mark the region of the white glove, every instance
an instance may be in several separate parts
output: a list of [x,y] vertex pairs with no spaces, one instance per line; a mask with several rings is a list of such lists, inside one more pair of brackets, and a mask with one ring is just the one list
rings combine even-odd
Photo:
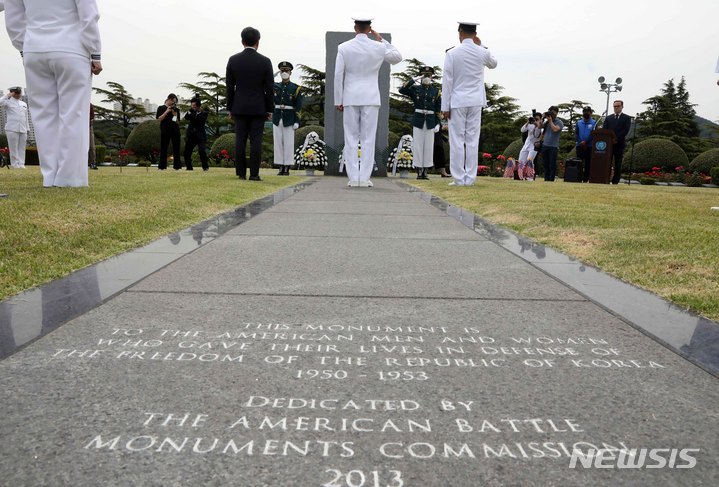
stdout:
[[277,77],[277,75],[281,72],[279,71],[275,71],[273,75],[273,78]]
[[441,125],[439,124],[437,124],[433,130],[434,133],[436,133],[440,131]]
[[299,128],[299,124],[298,123],[294,123],[296,124],[293,124],[292,128],[294,129],[292,130],[297,130]]

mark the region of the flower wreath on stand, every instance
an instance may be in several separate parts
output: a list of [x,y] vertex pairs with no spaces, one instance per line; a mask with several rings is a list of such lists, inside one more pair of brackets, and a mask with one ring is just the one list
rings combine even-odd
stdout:
[[412,162],[413,158],[412,146],[413,139],[411,135],[403,135],[400,140],[397,147],[393,150],[388,159],[388,173],[390,168],[393,175],[396,175],[397,170],[411,170],[413,166]]
[[294,156],[294,161],[299,169],[311,169],[324,170],[327,161],[325,151],[325,142],[321,140],[316,132],[312,131],[306,137],[303,145],[299,146],[296,150]]

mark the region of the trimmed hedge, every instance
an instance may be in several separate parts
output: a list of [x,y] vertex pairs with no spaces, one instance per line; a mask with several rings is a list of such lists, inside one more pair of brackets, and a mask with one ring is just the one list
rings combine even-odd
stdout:
[[0,134],[0,148],[3,148],[8,147],[8,140],[6,134],[2,133],[4,134]]
[[712,168],[719,167],[719,148],[714,148],[704,152],[695,157],[689,164],[688,170],[694,171],[709,175]]
[[143,159],[155,162],[160,151],[160,124],[159,120],[147,120],[139,124],[132,130],[125,143],[125,148],[133,152],[139,159]]
[[710,175],[712,179],[712,184],[719,185],[719,166],[715,167],[713,167],[710,171]]
[[[235,133],[228,133],[217,138],[210,149],[208,156],[210,161],[222,167],[234,167],[235,153]],[[226,150],[230,155],[230,159],[228,160],[219,159],[219,155],[223,150]]]
[[320,139],[324,141],[325,133],[324,127],[317,125],[308,125],[298,128],[295,132],[295,148],[303,144],[307,135],[311,132],[315,132],[319,135]]
[[520,138],[510,143],[505,149],[502,154],[506,158],[511,157],[518,161],[520,152],[525,142]]
[[670,140],[662,138],[650,138],[635,144],[633,151],[625,151],[624,158],[623,167],[628,170],[631,157],[632,172],[642,172],[651,171],[653,167],[659,167],[666,171],[674,171],[676,167],[681,166],[687,167],[689,163],[687,155],[680,146]]

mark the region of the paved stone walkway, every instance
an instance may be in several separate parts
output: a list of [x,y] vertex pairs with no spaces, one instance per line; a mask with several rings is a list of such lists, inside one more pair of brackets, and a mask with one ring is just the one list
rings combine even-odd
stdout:
[[[391,180],[377,179],[374,188],[346,188],[344,179],[326,177],[176,260],[134,285],[0,362],[0,484],[10,486],[65,485],[79,486],[140,485],[324,486],[637,485],[719,485],[719,392],[717,378],[638,331],[617,315],[494,241]],[[588,455],[593,451],[606,468],[598,469]],[[619,469],[617,465],[628,461],[643,468]],[[612,456],[635,448],[634,456]],[[584,454],[570,460],[574,449]]]

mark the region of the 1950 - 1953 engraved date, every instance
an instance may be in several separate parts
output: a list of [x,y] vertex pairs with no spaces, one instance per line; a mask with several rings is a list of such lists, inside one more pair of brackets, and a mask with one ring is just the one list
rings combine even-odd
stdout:
[[346,472],[336,469],[328,469],[324,472],[331,476],[331,480],[321,485],[324,487],[403,487],[404,483],[402,476],[402,472],[398,470],[389,470],[385,472],[377,470],[366,471],[360,470],[351,470]]
[[[339,369],[302,369],[296,371],[295,378],[299,379],[340,380],[351,378],[349,373],[345,370]],[[394,370],[396,371],[380,371],[376,372],[375,377],[382,381],[408,381],[412,380],[423,381],[430,379],[426,372],[420,371]],[[368,377],[369,373],[360,373],[356,377]]]

